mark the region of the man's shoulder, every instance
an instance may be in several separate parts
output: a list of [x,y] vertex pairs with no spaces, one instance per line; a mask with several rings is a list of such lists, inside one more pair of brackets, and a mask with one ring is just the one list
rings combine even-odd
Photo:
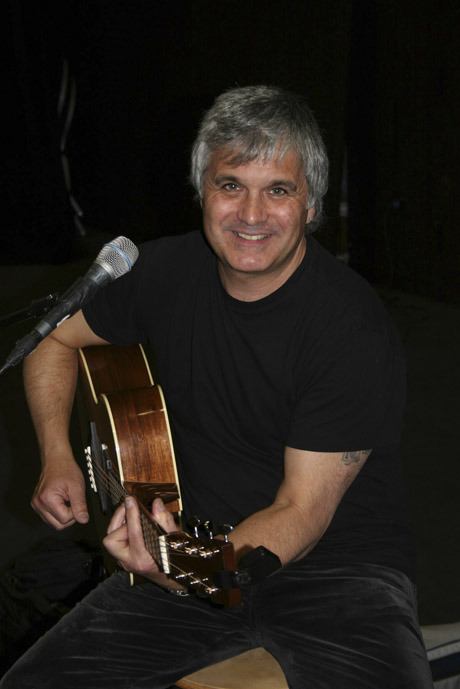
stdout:
[[376,298],[376,294],[371,286],[364,278],[322,246],[317,240],[311,240],[311,247],[312,259],[310,263],[310,270],[315,279],[318,281],[318,286],[323,288],[326,292],[338,295],[343,295],[345,299],[349,295],[366,298]]
[[185,234],[166,236],[146,241],[139,246],[139,257],[136,267],[136,277],[145,286],[155,286],[164,287],[187,279],[187,277],[197,273],[206,262],[212,261],[213,254],[206,243],[200,231],[193,231]]
[[387,321],[388,316],[381,300],[373,287],[360,275],[343,262],[339,260],[320,245],[317,241],[313,240],[311,248],[312,254],[308,272],[307,280],[314,284],[314,297],[319,309],[337,317],[341,315],[352,323],[371,326]]
[[201,232],[197,231],[193,231],[183,234],[159,237],[145,242],[140,246],[141,254],[152,260],[157,258],[161,259],[187,257],[204,255],[209,254],[209,250]]

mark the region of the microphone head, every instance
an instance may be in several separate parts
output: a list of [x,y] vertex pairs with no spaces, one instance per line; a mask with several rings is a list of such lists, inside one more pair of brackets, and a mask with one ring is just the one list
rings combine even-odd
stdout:
[[129,239],[123,236],[119,236],[106,244],[102,248],[95,260],[95,262],[109,274],[113,281],[131,270],[139,255],[138,247]]

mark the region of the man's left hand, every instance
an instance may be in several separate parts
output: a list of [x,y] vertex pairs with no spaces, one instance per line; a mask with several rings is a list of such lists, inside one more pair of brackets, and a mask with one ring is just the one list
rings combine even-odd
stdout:
[[[141,523],[139,507],[135,498],[127,496],[123,504],[117,508],[109,524],[107,534],[103,541],[104,546],[111,555],[116,559],[120,566],[128,572],[141,575],[166,588],[182,588],[160,571],[159,566],[145,546]],[[155,499],[152,505],[152,519],[158,523],[167,533],[177,530],[173,515],[167,511],[161,499]]]

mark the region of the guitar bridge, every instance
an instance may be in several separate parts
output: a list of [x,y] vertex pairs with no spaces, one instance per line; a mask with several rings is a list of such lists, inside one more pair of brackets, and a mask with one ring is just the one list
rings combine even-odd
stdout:
[[96,493],[98,492],[95,478],[92,459],[91,446],[87,445],[84,449],[85,457],[87,468],[90,485],[93,491]]

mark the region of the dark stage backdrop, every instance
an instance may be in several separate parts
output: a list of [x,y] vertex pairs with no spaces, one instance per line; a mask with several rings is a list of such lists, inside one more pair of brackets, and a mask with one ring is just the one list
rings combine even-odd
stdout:
[[[63,262],[76,251],[82,223],[89,234],[104,231],[113,236],[123,233],[137,241],[150,237],[187,231],[200,225],[200,214],[187,181],[189,151],[200,114],[224,88],[259,82],[277,84],[306,94],[322,128],[331,158],[331,179],[327,205],[328,221],[318,235],[332,252],[349,252],[352,265],[372,281],[452,301],[460,301],[457,271],[460,243],[457,229],[460,202],[455,183],[458,179],[459,143],[454,128],[458,120],[459,10],[454,0],[421,0],[415,9],[394,0],[307,0],[234,2],[203,0],[169,2],[157,0],[33,3],[26,0],[5,0],[2,11],[7,29],[9,108],[3,262]],[[74,198],[83,212],[78,230],[65,186],[59,149],[67,110],[57,113],[64,59],[76,86],[76,107],[66,146]],[[339,219],[339,200],[347,194],[341,182],[347,160],[349,222]]]
[[422,0],[408,10],[409,2],[378,2],[378,22],[376,80],[376,171],[377,175],[375,263],[374,275],[392,286],[442,300],[460,303],[460,196],[458,192],[460,180],[460,139],[459,135],[460,107],[460,5],[454,0]]
[[77,95],[75,115],[67,140],[67,154],[72,175],[72,192],[84,214],[82,221],[89,231],[106,231],[113,235],[124,233],[136,240],[186,231],[199,226],[200,214],[187,180],[189,151],[200,115],[218,93],[231,86],[258,83],[277,84],[306,94],[319,120],[333,162],[328,208],[330,223],[323,231],[324,238],[333,238],[337,219],[344,146],[346,93],[351,9],[350,2],[267,2],[235,3],[204,0],[197,2],[72,2],[47,4],[8,0],[10,79],[15,94],[9,169],[10,221],[8,227],[8,249],[3,259],[17,260],[22,256],[31,261],[62,260],[72,248],[73,212],[67,204],[58,147],[63,123],[56,114],[63,60],[67,59]]

